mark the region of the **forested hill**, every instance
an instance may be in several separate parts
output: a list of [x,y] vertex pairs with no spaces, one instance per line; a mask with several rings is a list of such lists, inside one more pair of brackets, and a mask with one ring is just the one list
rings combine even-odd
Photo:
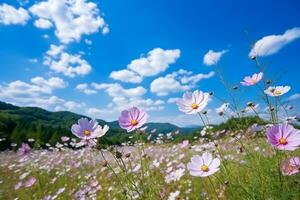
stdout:
[[[0,149],[2,150],[8,148],[11,142],[19,144],[25,141],[29,138],[35,139],[36,145],[43,145],[47,143],[53,145],[58,141],[60,141],[61,136],[72,136],[70,129],[71,125],[77,122],[78,119],[85,116],[66,111],[52,112],[36,107],[20,107],[0,101],[0,138],[5,138],[5,140],[0,143]],[[111,127],[104,139],[107,143],[112,143],[112,144],[124,142],[128,139],[128,135],[120,128],[117,121],[107,122],[104,120],[98,119],[99,124],[103,125],[106,124]],[[185,133],[195,131],[195,129],[182,129],[172,124],[166,123],[148,123],[147,125],[149,130],[157,129],[157,133],[165,133],[178,130]]]

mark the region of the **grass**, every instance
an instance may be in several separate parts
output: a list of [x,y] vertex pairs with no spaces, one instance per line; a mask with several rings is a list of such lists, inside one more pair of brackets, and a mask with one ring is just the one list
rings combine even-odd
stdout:
[[[22,200],[35,199],[43,199],[48,195],[55,196],[59,189],[64,188],[63,192],[57,195],[57,199],[74,199],[79,190],[88,197],[98,199],[131,199],[138,194],[128,195],[130,191],[134,191],[133,187],[125,189],[130,181],[134,181],[138,190],[141,194],[138,199],[167,199],[171,192],[180,191],[178,199],[244,199],[263,200],[268,199],[277,200],[298,200],[300,196],[300,174],[293,176],[282,176],[279,171],[278,164],[283,159],[289,157],[290,153],[276,151],[267,144],[265,138],[242,138],[244,149],[240,149],[241,143],[229,137],[227,137],[218,142],[218,149],[213,145],[208,148],[201,148],[202,143],[198,142],[191,144],[189,148],[182,149],[173,144],[153,145],[147,145],[145,151],[147,155],[143,158],[142,169],[137,172],[125,173],[115,165],[115,161],[110,157],[109,162],[119,174],[117,179],[106,166],[104,166],[98,150],[62,150],[53,152],[37,151],[30,156],[27,161],[19,162],[20,158],[13,153],[2,152],[0,156],[1,160],[0,173],[1,180],[0,199],[16,199]],[[187,170],[179,180],[166,183],[165,177],[172,166],[171,171],[186,165],[192,155],[201,154],[197,149],[212,151],[215,155],[220,154],[219,149],[223,157],[220,171],[210,177],[203,178],[190,176]],[[15,191],[14,187],[20,180],[20,176],[25,172],[29,172],[25,180],[32,176],[38,180],[30,189],[22,187]],[[132,169],[139,164],[138,154],[134,148],[130,159],[124,158],[127,169]],[[160,166],[153,168],[153,159],[161,159]],[[299,150],[292,155],[300,155]]]

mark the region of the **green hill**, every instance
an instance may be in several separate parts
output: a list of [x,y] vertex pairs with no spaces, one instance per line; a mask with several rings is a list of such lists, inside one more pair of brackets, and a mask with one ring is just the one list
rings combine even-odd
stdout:
[[[1,141],[0,150],[8,149],[11,143],[15,143],[19,144],[25,141],[29,138],[35,138],[35,145],[44,145],[47,143],[53,145],[60,140],[61,136],[67,136],[72,137],[72,134],[70,130],[71,125],[77,122],[77,120],[84,116],[73,113],[68,111],[52,112],[36,107],[20,107],[0,101],[0,138],[4,138],[7,140]],[[129,134],[120,128],[117,121],[107,122],[104,120],[98,119],[99,124],[103,125],[106,124],[110,126],[110,130],[102,140],[103,143],[112,144],[119,144],[128,140]],[[158,133],[167,133],[173,131],[179,130],[185,133],[194,131],[196,129],[182,129],[172,124],[166,123],[147,123],[148,130],[156,129]]]

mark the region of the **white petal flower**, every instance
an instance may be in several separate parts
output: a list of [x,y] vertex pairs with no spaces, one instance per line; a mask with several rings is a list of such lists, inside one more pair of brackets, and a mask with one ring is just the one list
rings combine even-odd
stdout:
[[207,106],[209,99],[209,94],[197,90],[192,93],[191,92],[187,92],[183,94],[183,98],[177,101],[177,104],[179,108],[179,110],[187,114],[195,114],[200,112]]
[[191,163],[190,161],[187,165],[188,170],[189,170],[191,175],[193,176],[206,177],[211,175],[218,171],[219,171],[220,161],[220,159],[218,158],[214,158],[213,160],[213,157],[211,153],[205,152],[202,156],[196,155],[191,158]]
[[288,92],[291,88],[290,86],[277,86],[273,87],[270,87],[265,90],[264,89],[264,93],[270,96],[271,96],[275,97],[280,96]]

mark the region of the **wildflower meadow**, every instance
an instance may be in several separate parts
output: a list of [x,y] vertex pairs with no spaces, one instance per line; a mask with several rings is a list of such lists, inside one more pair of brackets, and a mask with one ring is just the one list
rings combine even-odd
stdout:
[[300,35],[299,16],[300,4],[296,1],[218,1],[148,1],[46,0],[32,1],[22,0],[12,1],[0,2],[0,196],[1,200],[300,200],[300,144],[299,41]]

